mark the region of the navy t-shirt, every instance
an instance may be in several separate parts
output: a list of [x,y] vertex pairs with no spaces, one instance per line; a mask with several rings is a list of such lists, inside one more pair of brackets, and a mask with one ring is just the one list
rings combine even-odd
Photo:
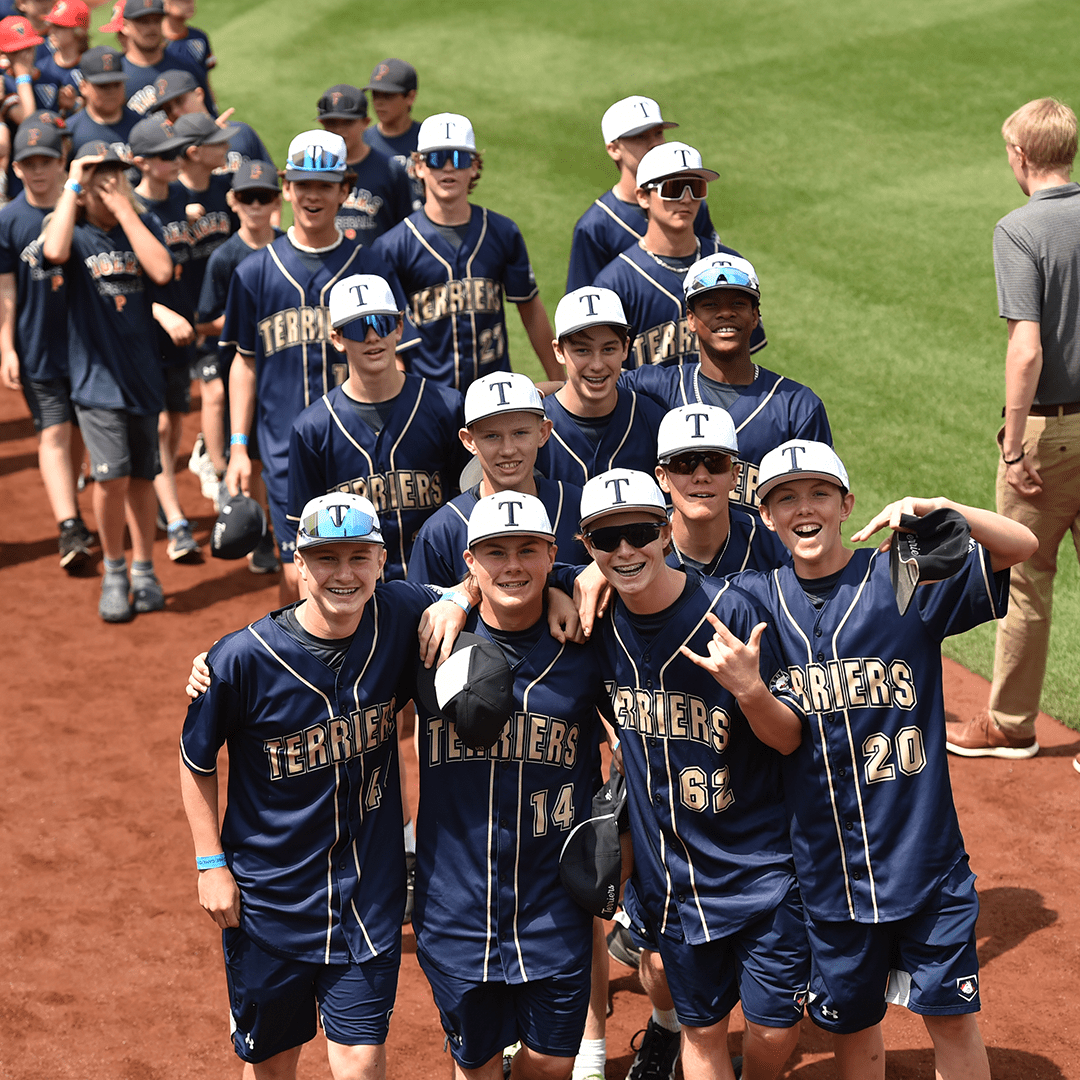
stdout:
[[126,157],[130,152],[128,141],[131,130],[142,117],[125,107],[119,120],[114,124],[102,124],[92,119],[85,109],[75,112],[66,122],[73,139],[73,152],[91,140],[102,140]]
[[[153,213],[162,228],[165,245],[169,250],[174,262],[173,279],[167,286],[151,286],[152,300],[168,307],[194,324],[194,303],[186,280],[191,254],[191,236],[186,214],[188,199],[187,190],[178,182],[172,182],[165,200],[152,200],[143,195],[139,196],[149,212]],[[160,351],[166,366],[190,365],[195,358],[194,345],[177,347],[167,332],[158,324],[156,330]]]
[[230,173],[235,172],[243,162],[250,160],[263,160],[273,163],[273,159],[265,145],[255,130],[249,125],[243,122],[230,119],[228,123],[238,125],[240,130],[236,132],[230,141],[228,154],[224,171]]
[[191,248],[189,261],[184,276],[192,309],[197,307],[203,279],[210,256],[239,228],[239,219],[228,206],[226,195],[231,188],[232,178],[230,174],[215,174],[210,177],[209,187],[202,191],[195,191],[182,184],[188,203],[201,204],[205,213],[190,225]]
[[148,116],[156,110],[156,92],[154,84],[158,76],[168,70],[180,69],[188,71],[203,89],[205,105],[213,117],[217,115],[204,67],[182,55],[170,54],[167,49],[162,60],[153,65],[137,65],[126,56],[122,57],[122,70],[128,76],[126,86],[128,106],[141,117]]
[[337,214],[337,223],[347,237],[358,240],[369,246],[379,236],[386,232],[412,212],[410,184],[407,174],[397,161],[375,150],[371,150],[361,163],[349,163],[348,170],[356,173],[357,178],[345,202]]
[[409,129],[401,135],[390,137],[384,136],[374,123],[366,129],[363,136],[365,142],[377,151],[397,162],[410,178],[410,184],[412,191],[412,210],[420,209],[425,200],[425,191],[423,181],[409,173],[411,154],[417,149],[420,124],[414,120]]

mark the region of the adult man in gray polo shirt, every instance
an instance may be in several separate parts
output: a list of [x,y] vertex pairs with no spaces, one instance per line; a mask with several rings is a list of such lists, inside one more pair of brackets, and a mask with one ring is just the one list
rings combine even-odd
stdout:
[[[948,750],[961,755],[1029,758],[1039,752],[1034,729],[1046,664],[1057,550],[1069,530],[1080,552],[1080,185],[1069,180],[1077,148],[1077,117],[1071,109],[1052,98],[1030,101],[1007,119],[1002,129],[1011,168],[1029,202],[999,220],[994,233],[994,257],[1000,315],[1008,321],[1005,423],[998,437],[1001,453],[996,484],[998,512],[1030,526],[1040,540],[1039,550],[1030,560],[1012,568],[1009,612],[998,628],[993,679],[988,709],[968,721],[947,724]],[[1073,764],[1080,772],[1080,754]]]

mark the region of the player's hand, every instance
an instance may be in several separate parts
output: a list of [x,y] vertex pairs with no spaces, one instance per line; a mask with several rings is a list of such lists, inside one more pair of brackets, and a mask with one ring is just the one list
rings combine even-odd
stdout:
[[10,350],[3,353],[0,357],[0,382],[9,390],[21,390],[21,383],[19,371],[19,358],[17,352]]
[[1041,477],[1029,454],[1025,455],[1020,461],[1006,467],[1006,479],[1010,486],[1022,497],[1031,498],[1041,493],[1043,489]]
[[713,614],[709,613],[707,617],[715,632],[708,643],[708,656],[700,656],[684,645],[680,649],[681,653],[700,667],[710,672],[718,683],[739,699],[759,689],[762,684],[759,667],[760,661],[760,641],[767,624],[759,623],[752,630],[748,641],[744,643],[735,635]]
[[97,189],[98,195],[102,203],[120,223],[128,216],[134,214],[131,199],[132,194],[130,185],[124,173],[119,171],[114,171],[107,176]]
[[[902,515],[922,517],[945,505],[945,500],[940,498],[928,499],[906,497],[887,505],[869,522],[861,529],[852,535],[852,542],[862,542],[869,539],[881,529],[887,527],[895,531],[901,531],[900,520]],[[891,546],[891,536],[885,539],[878,548],[883,552],[888,551]]]
[[9,74],[14,78],[24,74],[33,76],[34,70],[34,63],[36,51],[34,47],[21,49],[16,52],[7,54],[9,61]]
[[190,699],[195,700],[210,687],[211,681],[210,671],[206,663],[207,651],[196,656],[192,662],[192,669],[185,690]]
[[186,205],[185,210],[186,217],[189,224],[193,224],[206,215],[205,207],[200,203],[191,203]]
[[239,493],[250,496],[252,468],[251,462],[247,452],[247,447],[240,444],[231,445],[228,465],[224,480],[229,493],[234,496]]
[[563,644],[569,641],[583,645],[586,639],[582,630],[577,604],[559,588],[548,588],[547,593],[549,632],[554,639]]
[[596,563],[592,562],[575,580],[574,589],[574,601],[577,606],[582,629],[585,639],[590,638],[597,619],[601,618],[607,610],[613,590],[604,577]]
[[74,160],[71,164],[69,171],[69,179],[85,187],[91,178],[97,165],[104,160],[105,153],[90,155]]
[[59,89],[57,101],[59,111],[69,113],[74,111],[78,102],[78,98],[74,88],[70,86],[64,86]]
[[421,616],[418,633],[420,648],[420,656],[425,668],[440,664],[450,656],[453,646],[465,624],[467,614],[462,608],[450,600],[440,600],[426,608]]
[[156,309],[155,316],[156,320],[166,332],[175,346],[182,347],[192,344],[195,340],[195,330],[189,321],[181,315],[164,305],[155,305]]
[[225,128],[228,124],[229,118],[235,113],[235,107],[229,107],[219,115],[215,122],[221,128]]
[[200,872],[198,884],[199,901],[201,905],[220,928],[235,927],[239,926],[240,903],[240,891],[232,874],[228,867],[220,867]]

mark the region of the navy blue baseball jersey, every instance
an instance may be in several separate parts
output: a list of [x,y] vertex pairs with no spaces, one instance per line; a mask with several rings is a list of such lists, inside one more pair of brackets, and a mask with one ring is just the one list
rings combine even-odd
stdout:
[[122,59],[122,69],[126,76],[127,106],[141,117],[151,115],[157,108],[157,94],[155,83],[159,75],[169,70],[181,69],[189,72],[204,91],[204,104],[213,117],[217,114],[204,66],[182,55],[170,55],[167,51],[156,65],[137,65],[125,55]]
[[[558,856],[572,827],[591,816],[591,797],[600,783],[599,745],[603,732],[596,708],[610,709],[592,648],[559,643],[549,636],[545,619],[526,654],[516,661],[510,655],[516,711],[491,749],[472,751],[460,742],[452,722],[418,712],[421,799],[416,821],[417,869],[414,923],[418,947],[437,968],[469,981],[528,982],[573,970],[587,963],[591,948],[591,916],[567,894],[559,879]],[[483,638],[493,636],[474,611],[465,627]]]
[[537,466],[548,478],[566,480],[582,486],[592,476],[615,467],[637,469],[651,475],[655,466],[658,428],[666,410],[652,399],[619,386],[617,404],[598,439],[594,438],[595,429],[590,430],[591,420],[585,425],[579,424],[553,394],[544,398],[545,413],[553,424],[552,435],[538,453]]
[[757,513],[749,513],[733,505],[729,509],[729,530],[728,537],[711,562],[704,566],[688,560],[672,540],[672,548],[667,557],[668,565],[676,568],[689,564],[709,577],[725,577],[745,571],[767,571],[791,562],[790,554],[775,534],[766,527]]
[[125,106],[117,123],[105,125],[93,120],[84,108],[66,119],[66,123],[72,137],[74,151],[89,141],[99,140],[104,141],[121,156],[130,157],[130,149],[128,139],[131,131],[141,118],[138,114]]
[[53,208],[42,209],[29,205],[24,191],[0,211],[0,274],[14,274],[16,285],[16,308],[14,342],[19,358],[22,378],[37,381],[61,379],[68,375],[67,295],[65,278],[61,268],[46,263],[43,256],[43,221]]
[[[747,640],[753,627],[764,619],[751,599],[728,581],[708,578],[688,568],[686,589],[654,636],[642,636],[621,600],[616,600],[609,619],[601,620],[593,637],[611,694],[627,782],[629,814],[634,851],[634,891],[656,931],[694,946],[728,936],[779,904],[795,878],[781,783],[781,755],[758,740],[733,697],[710,674],[679,653],[681,645],[705,656],[714,630],[705,617],[712,611],[739,639]],[[761,673],[768,686],[782,667],[770,631],[761,641]]]
[[203,279],[210,256],[239,228],[239,217],[229,208],[226,196],[231,188],[232,178],[230,174],[215,174],[210,176],[209,186],[205,190],[197,191],[181,184],[186,194],[189,203],[202,205],[204,213],[189,225],[190,253],[183,277],[192,309],[198,304]]
[[396,161],[409,177],[413,210],[419,210],[424,205],[426,194],[423,181],[415,176],[415,170],[411,168],[411,154],[417,150],[420,124],[414,120],[407,131],[398,136],[388,137],[382,134],[374,122],[364,131],[363,140],[375,150]]
[[221,832],[222,847],[241,893],[241,929],[274,955],[323,964],[361,962],[395,947],[406,899],[395,716],[411,695],[418,654],[417,627],[420,614],[435,598],[430,590],[401,581],[377,586],[337,672],[302,645],[270,615],[216,643],[209,653],[211,688],[189,706],[181,738],[182,761],[194,774],[214,775],[221,745],[229,745],[228,801]]
[[345,238],[333,250],[314,256],[298,251],[286,234],[242,261],[237,267],[228,291],[221,346],[255,358],[257,398],[254,423],[270,502],[280,510],[276,520],[283,521],[287,507],[288,451],[293,422],[302,411],[347,377],[347,361],[329,343],[329,293],[336,282],[352,274],[376,274],[387,279],[403,308],[405,302],[393,271],[370,251]]
[[239,129],[231,138],[223,172],[229,174],[234,172],[247,160],[259,160],[273,163],[273,158],[257,132],[247,123],[230,118],[229,125],[238,125]]
[[803,719],[801,747],[785,761],[784,780],[797,872],[805,906],[819,920],[871,923],[900,920],[918,911],[965,853],[952,797],[945,742],[941,658],[941,640],[1006,613],[1009,572],[992,573],[990,553],[973,543],[965,569],[950,579],[917,587],[909,611],[901,618],[890,579],[888,556],[871,549],[856,549],[822,608],[814,608],[790,566],[765,574],[743,574],[737,581],[761,604],[778,635],[783,662]]
[[[636,243],[616,256],[597,276],[593,284],[616,291],[635,336],[625,367],[631,369],[649,365],[683,365],[698,360],[697,336],[687,326],[683,282],[688,265],[675,271]],[[739,256],[738,252],[713,240],[701,239],[697,259],[719,252]],[[766,346],[767,341],[761,321],[751,335],[750,350],[753,354]]]
[[[69,260],[65,265],[68,293],[69,368],[73,401],[86,407],[124,410],[139,415],[157,415],[164,406],[164,373],[157,346],[148,280],[121,226],[106,232],[87,222],[75,224]],[[165,241],[156,217],[144,213],[140,218],[157,240]]]
[[[479,484],[453,499],[429,518],[416,537],[408,566],[408,576],[411,580],[449,586],[461,582],[468,571],[462,554],[467,547],[468,519],[479,498]],[[584,548],[576,537],[582,487],[560,480],[550,480],[534,474],[538,497],[546,509],[555,533],[559,563],[579,565],[589,561]]]
[[345,202],[337,214],[338,225],[349,238],[358,240],[369,246],[380,236],[387,232],[412,212],[412,202],[408,176],[397,161],[371,149],[362,162],[348,163],[348,169],[356,174],[356,180]]
[[387,555],[383,580],[403,579],[416,534],[425,521],[455,493],[464,450],[457,433],[463,422],[463,399],[457,392],[412,375],[406,375],[404,387],[395,399],[386,424],[378,433],[364,420],[342,386],[337,386],[300,414],[293,424],[288,457],[288,520],[295,527],[308,500],[334,490],[353,492],[371,500],[378,511]]
[[[568,267],[567,292],[593,284],[598,274],[619,254],[637,243],[645,234],[648,223],[647,213],[635,202],[629,203],[621,201],[611,188],[591,204],[574,226]],[[703,200],[695,219],[694,234],[705,240],[719,241],[706,204]]]
[[755,510],[758,503],[756,494],[759,463],[764,455],[785,441],[797,438],[832,443],[831,431],[823,402],[807,387],[756,364],[753,382],[745,386],[724,386],[736,399],[715,397],[714,383],[702,374],[700,364],[694,363],[676,367],[645,367],[621,374],[620,383],[652,398],[669,410],[683,405],[700,403],[720,406],[728,411],[736,426],[742,470],[737,487],[731,494],[731,501]]
[[465,391],[474,380],[495,370],[511,370],[506,330],[504,300],[519,304],[533,299],[538,292],[523,237],[510,219],[478,206],[471,206],[471,222],[460,246],[455,249],[420,209],[375,241],[375,249],[394,269],[407,298],[410,319],[420,335],[420,343],[407,357],[409,371]]

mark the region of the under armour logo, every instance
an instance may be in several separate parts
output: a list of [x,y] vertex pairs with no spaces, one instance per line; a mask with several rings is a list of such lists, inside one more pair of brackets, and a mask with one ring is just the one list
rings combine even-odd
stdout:
[[702,423],[708,419],[707,414],[701,413],[694,413],[692,414],[686,414],[685,418],[688,422],[692,422],[694,426],[694,432],[692,438],[699,439],[704,437],[701,428]]
[[244,1040],[249,1049],[254,1050],[255,1045],[253,1037],[250,1033],[245,1033]]
[[366,302],[363,293],[364,290],[369,287],[366,283],[360,283],[349,287],[349,291],[355,294],[357,304],[362,305]]
[[508,388],[513,385],[511,381],[501,381],[499,382],[493,382],[489,383],[489,388],[497,390],[499,397],[498,405],[504,406],[509,403],[503,388]]
[[830,1009],[822,1003],[821,1009],[821,1013],[824,1018],[835,1021],[839,1019],[839,1014],[838,1010]]
[[620,485],[624,484],[629,485],[631,481],[630,477],[613,477],[605,481],[605,487],[614,486],[615,490],[614,495],[614,505],[624,504],[626,500],[622,497]]
[[798,469],[798,465],[797,454],[807,452],[807,447],[803,445],[791,445],[793,446],[784,447],[782,452],[790,455],[791,461],[791,466],[792,470]]
[[507,512],[506,523],[507,526],[517,526],[518,524],[515,518],[514,508],[522,508],[524,504],[520,501],[508,500],[497,503],[500,509],[505,508]]
[[600,298],[598,293],[584,294],[579,297],[579,302],[587,304],[587,316],[595,316],[597,312],[593,302],[598,302]]

